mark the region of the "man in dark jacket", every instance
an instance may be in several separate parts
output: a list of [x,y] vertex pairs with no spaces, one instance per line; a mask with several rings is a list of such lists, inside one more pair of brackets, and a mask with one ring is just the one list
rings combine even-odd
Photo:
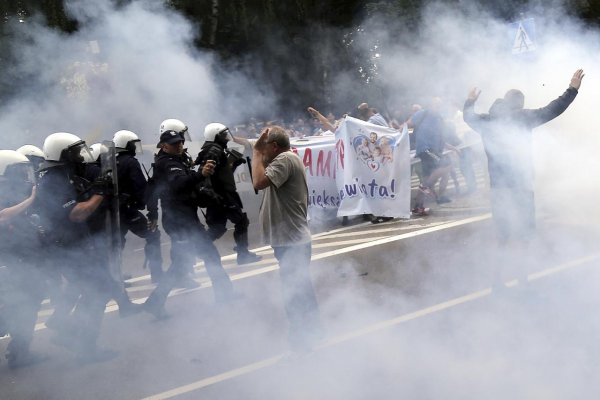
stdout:
[[219,123],[209,123],[204,130],[205,142],[194,164],[202,166],[210,160],[215,161],[215,173],[209,178],[213,188],[222,200],[219,204],[209,205],[206,209],[206,222],[208,226],[208,234],[213,241],[222,237],[225,232],[227,220],[231,221],[234,225],[233,237],[236,244],[237,264],[246,264],[259,261],[263,258],[249,251],[248,233],[249,219],[243,209],[243,205],[237,190],[233,173],[236,167],[245,162],[243,155],[227,149],[227,143],[231,138],[230,130],[224,125]]
[[[132,131],[122,130],[115,133],[113,139],[117,153],[117,166],[120,197],[120,223],[123,245],[125,241],[125,236],[128,231],[146,240],[144,249],[146,261],[150,270],[152,283],[158,283],[163,274],[162,265],[162,258],[160,238],[160,231],[155,224],[150,223],[140,211],[146,208],[146,199],[147,183],[140,164],[135,155],[141,148],[141,142],[138,136]],[[150,219],[158,218],[150,206],[148,214]]]
[[[34,207],[39,213],[41,226],[43,233],[41,240],[45,248],[46,261],[53,274],[60,274],[78,291],[77,307],[53,327],[58,331],[53,341],[73,351],[81,361],[104,361],[116,356],[115,352],[99,348],[96,343],[100,330],[106,304],[111,297],[111,279],[102,254],[97,246],[98,236],[92,236],[93,229],[90,225],[105,198],[110,195],[111,183],[102,177],[99,177],[84,164],[84,159],[93,159],[83,140],[72,134],[61,132],[48,136],[44,143],[45,162],[40,172],[37,194]],[[81,191],[79,183],[82,179],[92,183],[88,190]]]
[[155,189],[161,203],[163,227],[171,239],[171,265],[157,287],[151,294],[145,303],[145,308],[159,319],[165,315],[164,305],[169,293],[195,263],[195,256],[204,258],[206,270],[212,282],[216,302],[225,302],[231,299],[233,295],[232,283],[222,265],[218,251],[208,236],[198,216],[198,189],[204,182],[206,177],[214,173],[215,164],[211,162],[206,163],[200,173],[191,169],[191,163],[183,148],[184,138],[182,129],[163,129],[161,124],[160,149],[155,158],[154,171]]
[[465,122],[481,135],[488,160],[488,170],[490,179],[492,212],[500,244],[505,245],[510,240],[523,244],[529,240],[535,231],[535,208],[533,186],[532,139],[532,129],[537,127],[555,118],[564,112],[576,97],[584,76],[583,69],[575,72],[571,79],[570,85],[562,95],[543,108],[535,109],[524,109],[524,94],[516,89],[509,90],[503,99],[497,99],[491,107],[488,114],[477,114],[474,110],[474,104],[481,92],[476,88],[471,90],[465,103],[463,113]]

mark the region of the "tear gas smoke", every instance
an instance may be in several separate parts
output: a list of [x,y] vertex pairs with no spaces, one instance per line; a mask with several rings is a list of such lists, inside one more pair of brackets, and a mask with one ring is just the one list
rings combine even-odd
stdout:
[[[439,95],[459,109],[473,85],[483,89],[475,111],[486,112],[494,100],[513,87],[524,91],[526,108],[540,108],[564,92],[575,69],[582,68],[587,72],[578,97],[562,116],[533,132],[540,239],[534,242],[528,254],[496,250],[491,224],[476,224],[457,235],[426,235],[394,247],[379,248],[352,261],[337,258],[315,263],[313,270],[324,323],[332,337],[399,315],[404,315],[489,286],[491,269],[508,265],[538,271],[598,249],[600,213],[596,204],[600,191],[595,172],[600,170],[597,99],[600,73],[600,33],[566,16],[560,9],[536,18],[539,46],[529,57],[512,56],[510,49],[513,41],[506,23],[475,7],[469,8],[461,2],[461,8],[432,3],[425,7],[421,27],[403,37],[389,37],[380,19],[362,21],[381,42],[377,79],[392,95],[390,104],[405,98],[418,102]],[[282,365],[206,388],[207,398],[290,398],[402,398],[561,398],[588,397],[598,389],[596,293],[596,273],[588,266],[577,273],[534,285],[547,297],[525,304],[521,301],[485,298],[427,315],[415,322],[403,323],[321,351],[303,363]],[[27,139],[37,143],[50,132],[64,129],[84,136],[131,129],[141,134],[143,140],[154,140],[158,121],[171,116],[187,121],[193,134],[204,123],[228,117],[248,103],[248,97],[235,98],[219,92],[212,69],[215,60],[191,49],[194,28],[174,12],[148,2],[136,2],[117,10],[104,0],[90,8],[81,4],[71,9],[80,21],[89,21],[76,36],[62,36],[38,24],[21,48],[21,70],[35,77],[15,100],[1,110],[0,128],[4,132],[27,132]],[[283,346],[284,327],[273,330],[273,321],[285,321],[279,298],[264,290],[265,280],[234,280],[247,297],[243,311],[231,316],[200,307],[201,316],[173,318],[173,336],[184,340],[166,340],[148,324],[124,323],[128,331],[115,333],[128,342],[138,364],[134,374],[127,365],[129,387],[157,385],[145,378],[161,371],[160,390],[188,383],[204,373],[190,374],[190,364],[180,362],[194,350],[203,355],[206,363],[225,371],[267,357]],[[349,74],[336,77],[335,97],[361,100]],[[248,82],[240,74],[227,75],[228,83],[253,96],[259,83]],[[139,338],[167,341],[158,357],[149,355],[152,344]],[[367,58],[372,42],[357,40],[357,46]],[[95,39],[101,50],[96,56],[83,50]],[[5,138],[7,147],[23,144],[23,136]],[[89,59],[105,69],[97,78]],[[87,68],[85,81],[72,68]]]

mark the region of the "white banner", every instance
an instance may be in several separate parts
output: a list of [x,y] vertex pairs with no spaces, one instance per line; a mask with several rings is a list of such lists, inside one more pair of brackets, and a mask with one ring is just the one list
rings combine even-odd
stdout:
[[336,131],[336,180],[340,202],[337,217],[365,214],[372,214],[376,216],[410,218],[411,167],[408,132],[405,124],[402,132],[389,128],[376,125],[347,116]]
[[304,164],[307,178],[307,182],[309,191],[308,202],[309,207],[322,208],[338,208],[340,202],[339,197],[339,193],[336,184],[336,163],[335,138],[332,136],[312,137],[309,139],[297,139],[291,141],[292,150],[298,154]]

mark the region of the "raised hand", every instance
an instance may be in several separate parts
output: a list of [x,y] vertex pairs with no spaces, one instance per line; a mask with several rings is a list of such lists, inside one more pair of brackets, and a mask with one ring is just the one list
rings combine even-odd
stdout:
[[262,153],[263,150],[267,147],[267,143],[269,131],[269,128],[265,128],[262,132],[260,136],[254,144],[254,150],[255,150]]
[[570,82],[570,87],[572,87],[578,90],[581,86],[582,80],[585,75],[583,71],[583,69],[578,69],[573,75]]
[[473,87],[468,94],[468,100],[475,101],[477,100],[481,92],[481,90],[476,87]]

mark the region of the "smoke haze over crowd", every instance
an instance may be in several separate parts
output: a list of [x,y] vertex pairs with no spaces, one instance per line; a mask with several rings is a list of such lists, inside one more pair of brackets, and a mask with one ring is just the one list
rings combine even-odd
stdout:
[[[367,100],[371,106],[395,112],[408,102],[423,103],[438,95],[459,111],[471,86],[483,90],[475,108],[478,113],[487,112],[493,101],[514,87],[525,93],[525,108],[540,108],[564,92],[574,71],[581,67],[586,73],[579,95],[563,115],[533,132],[536,176],[536,201],[544,239],[535,245],[530,263],[534,270],[554,266],[536,256],[567,258],[600,240],[600,186],[596,175],[600,168],[599,98],[600,74],[600,33],[567,16],[560,7],[545,15],[535,15],[537,51],[514,56],[511,51],[517,30],[476,6],[452,7],[433,1],[425,9],[420,27],[398,38],[389,35],[381,15],[359,22],[366,31],[353,44],[353,51],[372,59],[374,42],[378,47],[376,82],[388,97],[364,99],[355,75],[344,72],[333,77],[332,100],[356,105]],[[26,143],[41,146],[46,135],[60,131],[75,133],[90,143],[111,138],[114,132],[123,128],[137,132],[145,144],[157,143],[159,122],[167,118],[177,118],[187,123],[193,140],[199,140],[205,124],[216,121],[241,121],[257,115],[276,114],[277,98],[286,95],[240,71],[221,68],[217,57],[192,45],[199,28],[159,2],[135,1],[119,8],[108,0],[67,2],[69,12],[80,24],[80,29],[70,36],[50,29],[39,19],[29,21],[26,31],[11,44],[17,62],[4,71],[5,79],[18,76],[21,87],[0,109],[0,128],[4,148],[15,148]],[[304,394],[298,383],[295,398],[365,398],[398,398],[386,390],[413,398],[564,398],[589,396],[596,387],[597,364],[575,350],[576,344],[562,342],[570,334],[531,321],[515,303],[483,312],[454,313],[437,321],[384,333],[350,354],[326,354],[320,364],[288,372],[313,383]],[[474,290],[467,285],[476,281],[468,272],[490,267],[481,262],[514,264],[524,260],[508,251],[499,262],[494,251],[494,238],[490,228],[482,233],[474,229],[462,243],[439,241],[381,255],[364,266],[323,262],[313,276],[316,281],[329,280],[333,289],[318,291],[325,325],[337,333],[389,317],[392,312],[406,312]],[[265,348],[275,341],[268,322],[240,316],[240,325],[214,326],[214,330],[260,332],[264,338],[250,337]],[[393,271],[365,290],[359,280],[336,289],[338,271],[376,273],[368,268]],[[547,285],[546,290],[577,296],[586,304],[598,304],[598,292],[590,281],[580,286],[571,280],[568,285]],[[281,378],[256,382],[256,393],[288,394],[286,370],[272,372]],[[378,358],[380,369],[370,374],[398,381],[392,386],[364,386],[364,360]],[[420,268],[420,251],[425,251],[433,244],[447,257],[424,273]],[[278,298],[271,299],[246,283],[247,296],[274,302],[266,305],[250,300],[249,305],[281,312]],[[572,323],[592,312],[593,306],[575,312],[552,300],[559,315],[571,314],[564,322]],[[396,285],[403,279],[431,279],[413,293],[402,292]],[[565,236],[549,229],[558,224],[582,229],[587,235]],[[597,332],[577,332],[578,345],[595,347]],[[195,327],[180,319],[177,329],[195,332]],[[519,340],[515,346],[510,326],[517,326]],[[286,49],[286,37],[271,46]],[[378,292],[377,302],[367,299],[367,293]],[[572,356],[573,362],[561,369],[562,360]],[[519,361],[523,367],[518,373],[513,370]],[[436,379],[435,386],[425,377],[430,375]],[[290,58],[290,67],[301,60]]]

